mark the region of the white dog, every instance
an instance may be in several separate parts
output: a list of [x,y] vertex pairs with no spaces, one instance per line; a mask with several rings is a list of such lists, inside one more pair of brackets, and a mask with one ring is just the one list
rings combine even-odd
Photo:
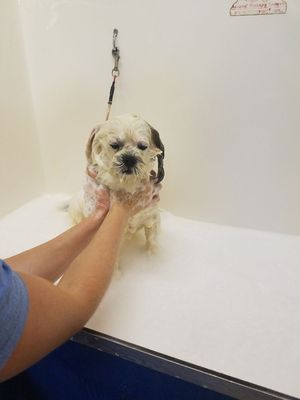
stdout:
[[[164,147],[158,132],[139,116],[126,114],[112,119],[94,128],[89,138],[86,150],[87,164],[87,183],[79,195],[70,202],[69,213],[73,221],[77,223],[92,213],[95,209],[95,189],[103,186],[109,189],[111,193],[122,191],[124,195],[142,190],[145,181],[149,181],[150,177],[155,175],[155,183],[159,184],[164,177],[163,161],[164,157]],[[150,253],[156,249],[156,240],[159,229],[160,219],[158,207],[154,205],[139,212],[130,219],[126,231],[128,237],[144,227],[146,239],[146,247]],[[156,166],[157,159],[157,172],[155,172]]]

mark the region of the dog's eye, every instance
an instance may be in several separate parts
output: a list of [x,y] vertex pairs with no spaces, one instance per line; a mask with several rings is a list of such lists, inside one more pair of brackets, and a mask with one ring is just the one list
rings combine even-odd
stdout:
[[120,144],[117,143],[113,143],[109,145],[111,146],[114,150],[116,150],[120,149]]
[[141,150],[146,150],[148,146],[146,144],[142,143],[138,143],[137,147]]

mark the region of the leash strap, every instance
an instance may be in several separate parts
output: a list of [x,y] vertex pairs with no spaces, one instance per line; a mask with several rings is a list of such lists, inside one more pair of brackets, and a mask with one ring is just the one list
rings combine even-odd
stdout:
[[118,68],[120,57],[120,51],[117,45],[118,30],[114,28],[113,35],[113,43],[112,56],[114,57],[115,63],[114,67],[112,70],[113,81],[110,90],[108,103],[108,107],[107,111],[106,120],[108,120],[110,115],[115,89],[115,83],[120,74],[119,67]]

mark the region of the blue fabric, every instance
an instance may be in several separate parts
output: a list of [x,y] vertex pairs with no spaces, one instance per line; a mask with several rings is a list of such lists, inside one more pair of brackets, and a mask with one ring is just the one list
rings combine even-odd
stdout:
[[27,317],[28,311],[28,294],[26,286],[17,273],[16,273],[2,260],[0,260],[0,369],[3,367],[15,348],[22,334]]

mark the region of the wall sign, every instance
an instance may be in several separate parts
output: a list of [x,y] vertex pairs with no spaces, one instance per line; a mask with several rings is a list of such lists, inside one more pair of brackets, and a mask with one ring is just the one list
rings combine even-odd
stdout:
[[278,14],[285,14],[287,10],[287,1],[281,0],[237,0],[232,6],[230,10],[230,15],[233,16],[255,15]]

